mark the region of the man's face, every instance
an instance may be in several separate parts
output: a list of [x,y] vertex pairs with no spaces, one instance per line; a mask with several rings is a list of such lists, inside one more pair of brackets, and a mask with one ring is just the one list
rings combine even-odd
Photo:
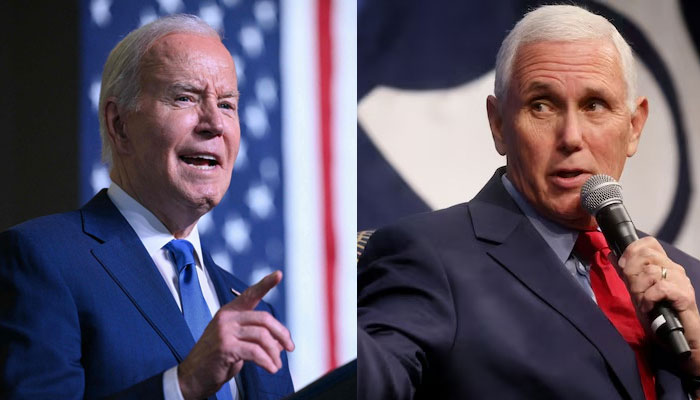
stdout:
[[118,155],[123,168],[122,180],[130,193],[162,219],[162,215],[176,214],[184,209],[194,210],[201,215],[219,203],[229,185],[234,163],[239,149],[240,131],[237,109],[238,103],[237,79],[232,57],[218,39],[190,34],[171,34],[156,41],[145,54],[141,62],[140,83],[141,89],[137,110],[126,113],[123,119],[123,130],[127,139],[120,148],[123,154]]
[[647,101],[643,97],[637,100],[635,113],[630,112],[626,102],[626,88],[619,61],[619,56],[613,44],[605,40],[588,40],[571,42],[542,42],[523,45],[516,55],[507,99],[497,108],[495,98],[489,97],[488,104],[489,118],[497,151],[507,156],[507,173],[510,180],[533,206],[543,215],[566,226],[581,229],[595,227],[595,221],[579,206],[580,188],[591,175],[602,173],[619,179],[626,160],[636,152],[638,141],[647,113]]

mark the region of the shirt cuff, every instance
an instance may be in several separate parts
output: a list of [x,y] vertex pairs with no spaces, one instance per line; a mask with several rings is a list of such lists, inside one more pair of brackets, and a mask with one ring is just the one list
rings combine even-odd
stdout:
[[165,400],[184,400],[179,384],[177,373],[177,365],[163,373],[163,391]]

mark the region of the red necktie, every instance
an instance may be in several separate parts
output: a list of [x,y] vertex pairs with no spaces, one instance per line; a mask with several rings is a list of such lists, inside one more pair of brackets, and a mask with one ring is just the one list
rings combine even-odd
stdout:
[[598,231],[581,231],[574,247],[575,253],[590,265],[590,279],[592,288],[599,306],[604,313],[631,347],[634,350],[645,396],[647,400],[656,400],[655,383],[655,378],[647,356],[647,346],[646,334],[638,319],[627,288],[608,258],[611,251],[602,233]]

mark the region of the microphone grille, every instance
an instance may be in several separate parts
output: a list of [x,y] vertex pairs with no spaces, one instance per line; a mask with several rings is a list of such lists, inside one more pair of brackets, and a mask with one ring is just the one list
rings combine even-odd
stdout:
[[590,177],[584,184],[581,189],[581,205],[589,214],[594,215],[602,208],[612,203],[622,203],[622,189],[620,184],[613,178],[607,175],[602,174],[598,174]]

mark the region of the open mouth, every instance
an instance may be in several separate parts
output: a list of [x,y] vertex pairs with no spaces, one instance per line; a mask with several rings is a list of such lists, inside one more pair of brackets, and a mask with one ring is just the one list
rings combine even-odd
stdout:
[[566,171],[562,170],[563,171],[559,171],[555,174],[559,177],[566,178],[573,178],[578,176],[583,173],[585,172],[581,170],[570,170]]
[[180,156],[179,158],[187,164],[196,168],[206,170],[215,168],[218,164],[218,162],[214,156],[206,155],[193,155],[191,156]]
[[551,176],[555,185],[559,187],[567,190],[574,189],[579,189],[586,179],[590,176],[590,172],[580,169],[561,169],[554,172]]

